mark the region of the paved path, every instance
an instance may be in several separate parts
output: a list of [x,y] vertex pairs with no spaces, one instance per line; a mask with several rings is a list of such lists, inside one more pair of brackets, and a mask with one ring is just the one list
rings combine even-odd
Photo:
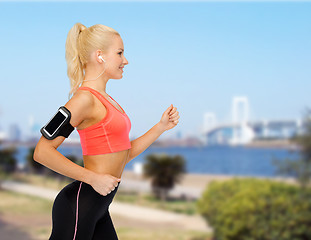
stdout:
[[[170,196],[174,196],[178,197],[183,196],[190,199],[198,199],[201,195],[204,190],[205,189],[193,187],[188,187],[182,186],[177,184],[170,192]],[[128,179],[125,180],[121,179],[120,189],[121,188],[125,188],[124,189],[142,192],[146,192],[150,193],[151,191],[150,182]]]
[[[174,213],[170,212],[146,207],[130,204],[113,201],[110,206],[109,211],[113,214],[121,215],[130,219],[134,219],[146,221],[151,222],[170,223],[174,224],[179,223],[183,229],[203,231],[204,232],[211,232],[211,228],[207,225],[202,217],[197,215],[195,216],[190,216],[183,214]],[[12,181],[5,181],[1,184],[3,188],[8,190],[15,191],[31,195],[37,196],[54,201],[55,198],[59,191],[54,190],[23,183],[16,182]],[[127,188],[128,189],[134,188],[135,190],[150,191],[150,187],[147,186],[148,183],[144,183],[140,181],[126,179],[121,182],[119,189],[123,188],[123,189]]]
[[[10,225],[4,222],[0,219],[0,231],[1,235],[0,239],[3,240],[13,240],[11,239],[20,240],[31,240],[31,238],[27,233],[23,232],[15,227],[15,226]],[[1,214],[0,217],[1,219]]]

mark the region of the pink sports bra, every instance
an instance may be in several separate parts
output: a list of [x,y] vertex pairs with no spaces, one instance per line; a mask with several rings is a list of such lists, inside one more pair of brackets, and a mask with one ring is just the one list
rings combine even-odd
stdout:
[[117,103],[120,108],[122,109],[123,113],[118,110],[115,106],[100,93],[94,89],[87,87],[81,87],[77,90],[88,90],[99,99],[101,103],[105,106],[107,110],[107,114],[101,121],[94,124],[84,129],[77,130],[80,136],[80,139],[82,150],[83,155],[96,155],[116,152],[132,148],[131,147],[131,143],[129,139],[129,132],[131,128],[131,124],[130,120],[123,109],[113,98],[108,95],[113,101]]

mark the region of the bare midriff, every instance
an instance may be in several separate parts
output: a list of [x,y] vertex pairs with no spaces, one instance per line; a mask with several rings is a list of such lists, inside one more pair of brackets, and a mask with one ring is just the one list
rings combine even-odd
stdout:
[[130,149],[112,153],[108,153],[100,155],[83,155],[84,165],[84,167],[90,170],[99,174],[109,174],[116,177],[121,178],[124,168],[128,160],[129,154]]

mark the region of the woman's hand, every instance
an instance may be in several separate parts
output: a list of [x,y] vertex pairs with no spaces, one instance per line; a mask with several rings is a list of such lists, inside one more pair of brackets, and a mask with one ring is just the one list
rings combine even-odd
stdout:
[[177,120],[180,118],[176,107],[173,107],[172,103],[169,108],[164,112],[160,121],[159,124],[163,130],[164,131],[171,129],[177,125],[179,121]]
[[96,191],[100,194],[104,196],[108,195],[112,191],[118,186],[118,183],[122,180],[109,174],[100,174],[94,173],[93,177],[90,184],[93,188]]

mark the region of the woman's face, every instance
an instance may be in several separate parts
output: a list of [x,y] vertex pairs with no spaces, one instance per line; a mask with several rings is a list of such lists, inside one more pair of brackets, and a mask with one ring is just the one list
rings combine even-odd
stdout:
[[112,44],[109,49],[107,53],[107,54],[102,55],[105,60],[106,67],[106,71],[105,71],[109,78],[115,79],[119,79],[122,78],[123,70],[124,66],[128,64],[127,60],[124,56],[124,47],[123,42],[120,36],[114,36],[112,42]]

